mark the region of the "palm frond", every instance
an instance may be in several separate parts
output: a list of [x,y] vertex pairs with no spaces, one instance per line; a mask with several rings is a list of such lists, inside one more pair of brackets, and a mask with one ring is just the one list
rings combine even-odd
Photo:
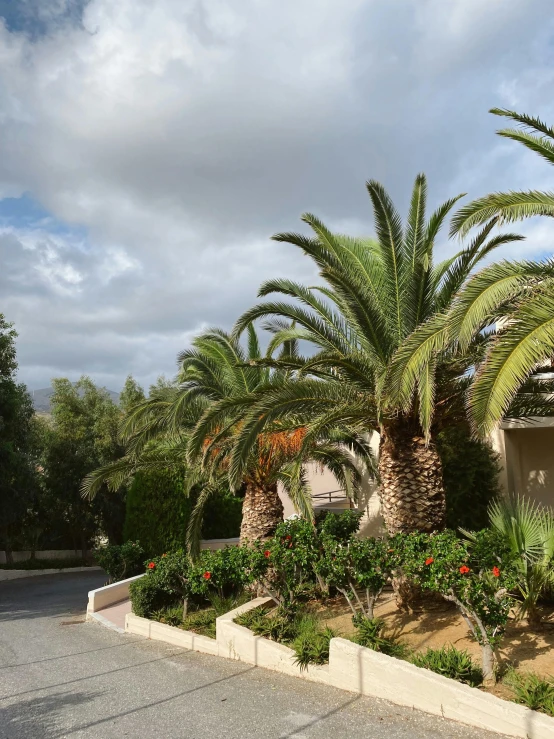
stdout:
[[476,429],[482,434],[488,434],[500,420],[507,411],[519,388],[538,365],[551,357],[554,344],[554,290],[540,291],[527,301],[511,315],[509,329],[497,336],[490,349],[484,363],[478,372],[469,399],[472,418]]

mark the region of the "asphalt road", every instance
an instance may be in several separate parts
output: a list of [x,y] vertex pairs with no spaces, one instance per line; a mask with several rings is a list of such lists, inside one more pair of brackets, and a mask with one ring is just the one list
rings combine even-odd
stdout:
[[75,737],[152,739],[177,738],[195,739],[260,737],[266,739],[293,737],[388,739],[427,739],[444,738],[485,739],[499,737],[373,699],[356,697],[350,694],[234,662],[182,650],[133,636],[123,635],[83,620],[88,590],[103,585],[103,573],[94,572],[34,577],[0,584],[0,738],[13,739]]

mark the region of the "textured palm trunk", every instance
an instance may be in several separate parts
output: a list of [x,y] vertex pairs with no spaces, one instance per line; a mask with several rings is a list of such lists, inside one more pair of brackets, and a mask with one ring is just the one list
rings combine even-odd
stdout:
[[270,537],[274,532],[277,526],[283,519],[283,506],[278,494],[276,484],[266,486],[255,483],[249,483],[246,487],[246,491],[242,509],[242,521],[240,535],[240,542],[253,541]]
[[381,437],[379,460],[381,510],[389,534],[418,532],[429,532],[444,529],[446,520],[446,509],[441,462],[435,445],[432,441],[427,445],[422,437],[412,432],[408,425],[397,422],[386,427]]

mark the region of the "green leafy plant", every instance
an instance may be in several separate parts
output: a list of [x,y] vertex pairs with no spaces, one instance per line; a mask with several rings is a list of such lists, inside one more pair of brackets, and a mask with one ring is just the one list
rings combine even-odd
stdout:
[[96,548],[93,552],[94,558],[100,567],[105,570],[109,577],[111,582],[116,582],[134,576],[143,572],[143,564],[145,553],[139,542],[133,541],[128,541],[121,545],[109,545]]
[[513,602],[511,592],[517,583],[517,572],[514,565],[514,558],[504,538],[496,532],[484,530],[475,534],[472,542],[459,539],[454,532],[448,531],[438,534],[413,534],[396,536],[392,544],[407,576],[418,581],[423,588],[439,593],[443,598],[456,604],[472,635],[481,646],[483,678],[486,684],[495,683],[495,649],[503,636]]
[[181,605],[177,606],[172,606],[155,610],[150,615],[151,619],[162,623],[176,627],[180,626],[183,622],[183,613]]
[[513,690],[516,702],[525,705],[533,710],[538,710],[554,717],[554,678],[545,679],[533,673],[521,673],[511,670],[504,679],[504,682]]
[[175,604],[175,595],[161,588],[154,578],[147,575],[130,583],[129,588],[129,592],[132,608],[134,614],[146,618],[150,618],[153,613]]
[[393,657],[405,658],[407,651],[406,646],[394,640],[383,635],[385,624],[383,620],[376,618],[369,618],[361,614],[359,614],[353,617],[353,622],[356,629],[356,634],[354,641],[360,645]]
[[[373,619],[375,605],[391,574],[391,560],[388,543],[384,540],[374,538],[360,539],[352,536],[346,544],[339,540],[326,538],[323,543],[323,554],[316,566],[318,573],[329,587],[334,587],[343,595],[355,617],[360,613],[369,619]],[[364,594],[360,598],[359,591]]]
[[363,512],[349,509],[339,513],[328,512],[319,515],[316,519],[316,527],[319,534],[322,539],[331,538],[346,543],[358,532]]
[[520,600],[518,612],[520,616],[526,616],[531,627],[541,627],[541,618],[538,608],[538,602],[542,595],[554,586],[554,511],[540,506],[528,499],[518,497],[509,499],[500,499],[491,505],[489,511],[491,527],[504,536],[514,556],[514,561],[519,575],[517,584]]
[[296,629],[296,636],[290,645],[295,653],[295,664],[299,665],[301,669],[307,669],[312,664],[319,665],[327,663],[329,659],[330,640],[337,635],[330,627],[323,627],[318,620],[314,616],[306,615],[298,621]]
[[425,652],[413,654],[411,662],[418,667],[425,668],[449,678],[465,683],[472,686],[478,686],[482,681],[482,672],[479,667],[475,664],[467,651],[457,649],[451,645],[437,649],[428,648]]

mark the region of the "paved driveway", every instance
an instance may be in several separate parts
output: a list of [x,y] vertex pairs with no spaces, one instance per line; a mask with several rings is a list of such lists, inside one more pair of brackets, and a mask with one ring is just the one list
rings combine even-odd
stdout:
[[84,623],[87,590],[103,585],[103,576],[97,572],[47,576],[0,583],[0,738],[5,739],[72,737],[155,739],[174,738],[198,739],[259,737],[265,739],[293,737],[388,739],[417,739],[446,738],[483,739],[496,736],[378,701],[353,695],[234,662],[190,652],[108,630],[97,623]]

